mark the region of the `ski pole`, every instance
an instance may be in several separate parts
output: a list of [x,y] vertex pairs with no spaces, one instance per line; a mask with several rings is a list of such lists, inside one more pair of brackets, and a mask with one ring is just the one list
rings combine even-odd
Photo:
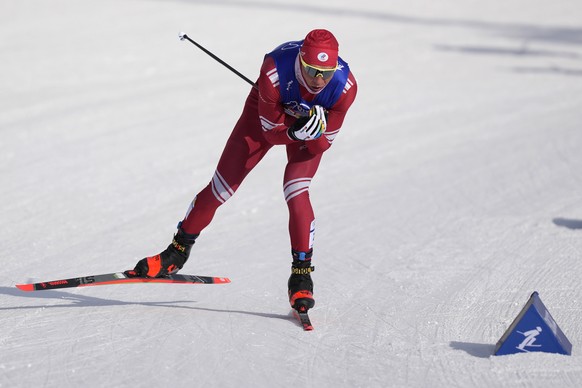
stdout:
[[257,85],[245,76],[224,61],[211,52],[189,37],[184,33],[180,33],[179,36],[180,40],[187,40],[199,48],[214,59],[233,72],[252,86],[256,89],[258,89]]

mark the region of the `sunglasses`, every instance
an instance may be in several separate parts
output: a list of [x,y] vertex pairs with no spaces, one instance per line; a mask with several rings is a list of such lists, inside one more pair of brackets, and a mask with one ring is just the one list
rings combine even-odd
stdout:
[[322,69],[308,64],[303,60],[301,56],[299,56],[300,58],[301,64],[306,73],[311,77],[321,77],[326,80],[332,77],[335,72],[337,68],[337,66],[332,69]]

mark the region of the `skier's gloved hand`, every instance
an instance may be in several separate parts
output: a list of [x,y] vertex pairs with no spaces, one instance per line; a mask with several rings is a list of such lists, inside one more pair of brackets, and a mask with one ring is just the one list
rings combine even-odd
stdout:
[[309,112],[309,117],[299,118],[288,130],[288,134],[291,139],[296,140],[308,141],[317,139],[325,132],[327,123],[326,112],[324,108],[318,105],[314,105]]
[[180,270],[188,259],[192,246],[199,235],[191,235],[184,233],[180,228],[173,239],[171,244],[160,254],[142,259],[135,266],[134,270],[138,276],[149,277],[162,277],[176,272]]

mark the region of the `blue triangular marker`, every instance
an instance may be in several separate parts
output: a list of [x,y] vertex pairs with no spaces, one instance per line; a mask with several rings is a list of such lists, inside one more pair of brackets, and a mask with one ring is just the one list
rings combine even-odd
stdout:
[[571,355],[572,346],[549,312],[540,299],[538,292],[534,292],[530,297],[528,301],[516,318],[497,343],[494,354],[499,355],[534,352],[544,352]]

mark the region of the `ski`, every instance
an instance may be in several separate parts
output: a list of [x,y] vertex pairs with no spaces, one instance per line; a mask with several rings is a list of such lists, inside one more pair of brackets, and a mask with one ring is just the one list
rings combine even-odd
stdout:
[[154,278],[142,277],[135,275],[134,271],[119,272],[81,277],[48,281],[44,282],[23,284],[17,284],[16,287],[23,291],[35,291],[56,289],[78,287],[94,286],[129,283],[162,283],[185,284],[219,284],[230,283],[230,278],[190,275],[174,274],[159,278]]
[[299,321],[302,326],[304,331],[310,331],[315,329],[311,323],[307,310],[300,310],[302,311],[294,310],[293,310],[295,315]]

